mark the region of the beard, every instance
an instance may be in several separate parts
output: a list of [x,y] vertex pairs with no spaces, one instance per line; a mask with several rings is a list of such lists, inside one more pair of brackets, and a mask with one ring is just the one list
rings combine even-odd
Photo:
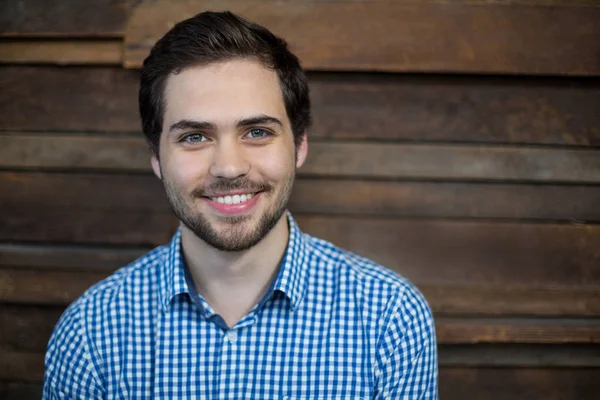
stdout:
[[[235,252],[247,250],[259,243],[272,229],[280,219],[285,211],[292,189],[295,173],[285,178],[278,193],[273,186],[265,182],[254,182],[245,177],[233,179],[220,179],[214,181],[205,187],[193,190],[187,200],[181,190],[166,179],[162,179],[168,200],[174,212],[181,222],[199,238],[209,245],[218,250],[226,252]],[[261,192],[260,196],[268,196],[265,200],[272,197],[272,202],[263,213],[254,227],[248,225],[253,220],[253,215],[231,216],[221,216],[217,217],[226,226],[219,232],[216,228],[202,212],[193,209],[195,200],[205,197],[205,193],[226,192],[234,190],[241,190],[249,193]]]

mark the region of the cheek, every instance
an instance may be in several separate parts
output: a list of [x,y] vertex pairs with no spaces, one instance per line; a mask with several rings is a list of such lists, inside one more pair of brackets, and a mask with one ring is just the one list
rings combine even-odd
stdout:
[[294,154],[295,153],[280,149],[279,151],[274,151],[267,154],[262,154],[261,156],[256,158],[256,164],[258,172],[269,180],[278,181],[295,172],[295,159]]
[[202,180],[206,172],[206,168],[198,157],[182,156],[184,157],[174,157],[169,160],[163,172],[171,182],[179,187],[186,188],[190,190],[198,186],[199,182]]

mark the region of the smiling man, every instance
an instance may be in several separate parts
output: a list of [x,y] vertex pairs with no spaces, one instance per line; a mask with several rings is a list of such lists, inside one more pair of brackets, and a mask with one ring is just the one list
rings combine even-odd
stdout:
[[229,13],[203,13],[176,25],[154,46],[142,69],[139,101],[143,128],[152,152],[152,169],[163,183],[168,199],[181,224],[170,244],[156,249],[89,289],[64,312],[53,333],[47,350],[44,399],[162,398],[166,399],[437,399],[437,359],[435,333],[430,311],[420,292],[402,277],[370,261],[301,232],[286,208],[297,169],[304,163],[308,149],[306,132],[311,119],[306,77],[296,57],[290,53],[284,41],[263,28]]

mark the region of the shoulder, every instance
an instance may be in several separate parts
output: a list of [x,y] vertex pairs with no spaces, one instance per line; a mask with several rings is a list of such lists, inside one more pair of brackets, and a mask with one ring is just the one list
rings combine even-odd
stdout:
[[329,260],[336,273],[337,279],[346,287],[351,289],[353,295],[366,309],[378,314],[380,326],[398,325],[398,329],[405,331],[416,325],[422,326],[424,330],[433,332],[433,317],[429,306],[424,296],[414,284],[398,273],[367,258],[340,248],[329,242],[306,234],[312,250],[318,258]]
[[162,263],[168,251],[168,246],[160,246],[149,252],[127,265],[117,270],[106,278],[98,282],[85,291],[77,301],[72,306],[81,306],[91,302],[107,302],[125,291],[143,285],[147,285],[156,281],[153,277],[159,272],[158,269]]
[[76,332],[82,333],[88,324],[93,323],[92,320],[109,311],[116,299],[126,293],[136,293],[135,288],[157,280],[150,277],[155,275],[167,249],[164,245],[151,251],[129,264],[117,270],[106,278],[96,283],[88,289],[64,311],[55,328],[55,337],[62,330],[68,331],[76,327]]

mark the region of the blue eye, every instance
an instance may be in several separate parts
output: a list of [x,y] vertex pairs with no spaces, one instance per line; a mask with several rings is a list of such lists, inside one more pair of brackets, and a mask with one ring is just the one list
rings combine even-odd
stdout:
[[198,134],[191,134],[186,136],[181,140],[188,143],[198,143],[206,141],[207,139],[204,135]]
[[269,134],[270,133],[263,129],[257,129],[252,129],[248,132],[247,136],[252,139],[260,139],[265,137],[269,135]]

